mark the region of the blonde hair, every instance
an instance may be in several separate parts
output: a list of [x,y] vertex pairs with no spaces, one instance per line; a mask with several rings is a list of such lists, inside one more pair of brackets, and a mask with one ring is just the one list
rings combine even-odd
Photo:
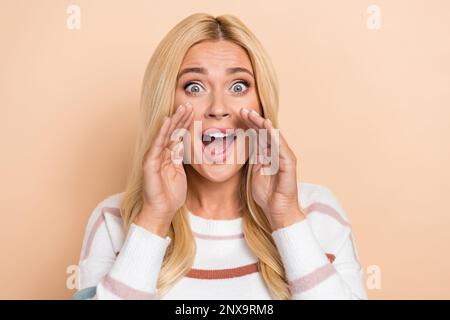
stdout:
[[[143,163],[145,154],[162,124],[163,117],[173,115],[175,90],[178,73],[185,55],[192,46],[203,41],[227,40],[237,44],[246,50],[253,66],[257,89],[264,116],[272,121],[273,125],[277,128],[278,96],[278,85],[273,67],[263,47],[250,30],[237,18],[231,15],[224,15],[216,17],[202,13],[197,13],[186,18],[177,24],[164,38],[156,49],[148,64],[144,77],[141,95],[139,132],[132,165],[124,195],[121,204],[121,212],[125,229],[129,228],[142,208],[143,176]],[[245,240],[258,258],[259,269],[273,299],[286,299],[290,297],[289,289],[281,259],[271,235],[272,230],[264,213],[252,198],[251,185],[251,164],[247,163],[242,169],[241,190],[241,197],[244,201],[243,229]],[[163,295],[168,290],[191,269],[196,252],[195,243],[189,223],[186,206],[182,206],[172,221],[168,236],[172,239],[164,258],[157,285],[159,295]]]

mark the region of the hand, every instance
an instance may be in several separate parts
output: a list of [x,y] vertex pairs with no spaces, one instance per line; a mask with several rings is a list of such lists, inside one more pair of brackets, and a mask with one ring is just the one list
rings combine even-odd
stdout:
[[[267,140],[261,142],[258,135],[255,151],[257,163],[253,165],[252,174],[252,194],[255,201],[262,209],[266,215],[273,230],[285,227],[306,218],[300,208],[298,197],[296,169],[296,158],[293,152],[288,146],[280,132],[278,138],[270,120],[262,117],[255,111],[250,111],[242,107],[240,112],[241,116],[246,124],[251,128],[255,129],[258,133],[260,129],[267,129]],[[278,171],[274,172],[269,175],[263,175],[262,172],[270,167],[270,164],[263,164],[260,157],[276,155],[278,149]],[[262,145],[263,149],[261,151],[258,145]],[[274,137],[275,141],[271,138]]]
[[173,218],[177,211],[184,203],[186,199],[187,183],[185,171],[182,163],[183,153],[183,144],[182,140],[172,142],[170,138],[175,129],[188,128],[193,118],[193,109],[191,103],[187,103],[180,106],[171,118],[165,117],[161,128],[156,138],[144,157],[143,166],[144,175],[143,206],[141,211],[136,219],[135,223],[161,236],[166,236]]

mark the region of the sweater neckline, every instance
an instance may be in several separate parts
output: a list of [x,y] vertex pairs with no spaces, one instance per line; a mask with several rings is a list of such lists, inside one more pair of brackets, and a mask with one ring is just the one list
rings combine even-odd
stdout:
[[234,236],[242,234],[243,228],[243,218],[241,217],[236,218],[232,219],[210,219],[199,216],[195,214],[188,210],[188,215],[192,231],[195,233],[203,235],[220,236]]

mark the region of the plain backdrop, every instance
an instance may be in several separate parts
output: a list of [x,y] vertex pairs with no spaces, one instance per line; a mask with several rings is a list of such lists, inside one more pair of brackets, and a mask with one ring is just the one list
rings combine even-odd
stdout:
[[[381,270],[381,288],[368,290],[369,298],[450,298],[450,260],[449,255],[450,199],[450,3],[444,0],[346,1],[267,1],[258,0],[190,1],[149,0],[117,1],[96,0],[50,1],[1,0],[0,17],[0,141],[1,153],[0,298],[69,299],[75,291],[66,288],[67,267],[77,264],[86,223],[94,207],[107,196],[123,191],[135,141],[140,87],[146,65],[157,44],[176,23],[192,13],[233,14],[243,20],[262,42],[272,59],[279,77],[281,98],[280,117],[281,129],[299,159],[299,180],[328,186],[340,201],[352,223],[361,260],[366,271],[371,265]],[[81,29],[67,29],[68,8],[73,3],[81,8]],[[382,24],[379,29],[368,28],[369,5],[378,5]]]

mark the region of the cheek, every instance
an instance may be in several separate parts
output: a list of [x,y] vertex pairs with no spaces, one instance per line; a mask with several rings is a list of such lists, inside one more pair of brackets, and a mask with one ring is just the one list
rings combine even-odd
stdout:
[[185,99],[185,95],[183,91],[183,90],[177,88],[175,91],[174,103],[175,107],[177,107],[181,104],[187,101],[183,101],[187,99]]
[[252,110],[256,111],[257,113],[262,114],[262,110],[260,101],[259,100],[258,95],[253,91],[244,98],[246,99],[242,98],[240,105],[242,107],[244,107],[251,111]]
[[249,108],[246,109],[249,109],[251,111],[253,110],[257,112],[258,114],[262,114],[262,108],[259,101],[257,100],[255,101],[254,102],[250,104]]

